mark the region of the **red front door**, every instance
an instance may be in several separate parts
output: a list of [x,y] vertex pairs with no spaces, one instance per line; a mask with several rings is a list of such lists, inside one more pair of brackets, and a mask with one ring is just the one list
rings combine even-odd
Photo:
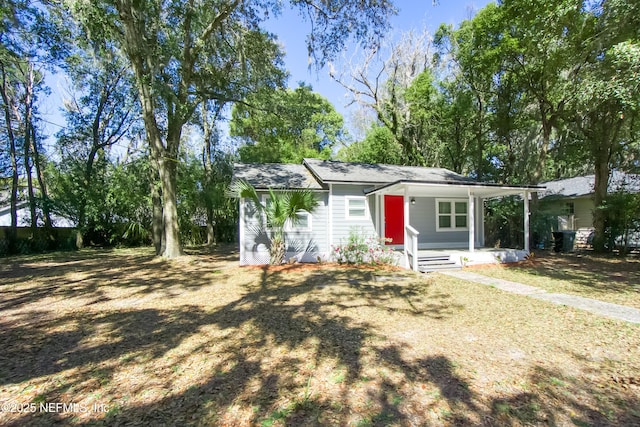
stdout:
[[386,244],[397,245],[404,244],[404,197],[400,196],[384,195],[384,202],[385,224],[385,238],[392,240]]

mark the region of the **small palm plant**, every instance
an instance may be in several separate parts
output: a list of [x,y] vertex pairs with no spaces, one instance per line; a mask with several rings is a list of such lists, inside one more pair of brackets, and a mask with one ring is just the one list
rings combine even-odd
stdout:
[[283,264],[286,250],[285,233],[285,226],[290,221],[294,226],[298,221],[298,213],[302,211],[312,213],[317,206],[318,202],[311,190],[306,189],[284,190],[277,190],[269,189],[269,200],[263,204],[256,190],[251,184],[244,180],[236,180],[230,188],[230,193],[233,197],[250,199],[259,211],[263,213],[267,222],[266,226],[270,242],[269,252],[271,265]]

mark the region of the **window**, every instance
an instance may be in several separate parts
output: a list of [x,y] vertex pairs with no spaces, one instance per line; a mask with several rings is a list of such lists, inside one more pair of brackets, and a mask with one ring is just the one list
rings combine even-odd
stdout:
[[289,220],[285,226],[285,231],[311,231],[312,219],[312,215],[305,211],[300,211],[296,214],[297,220],[294,226]]
[[346,209],[346,219],[366,219],[366,197],[345,197]]
[[575,209],[574,202],[566,202],[565,205],[564,210],[564,214],[567,215],[571,215],[575,214]]
[[[297,232],[308,231],[312,231],[312,215],[308,212],[304,211],[300,211],[296,213],[297,219],[295,226],[290,220],[286,222],[284,230],[287,231],[293,231]],[[270,206],[271,200],[269,196],[263,194],[263,198],[262,198],[264,206],[268,208]],[[269,230],[271,226],[268,222],[265,214],[263,212],[263,220]]]
[[436,231],[461,231],[467,229],[468,215],[468,202],[460,200],[448,200],[436,199],[437,217]]

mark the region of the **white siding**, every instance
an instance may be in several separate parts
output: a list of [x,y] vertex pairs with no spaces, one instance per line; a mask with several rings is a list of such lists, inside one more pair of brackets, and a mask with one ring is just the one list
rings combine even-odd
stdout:
[[554,200],[550,201],[544,200],[541,203],[545,211],[552,215],[558,216],[558,217],[566,215],[566,203],[574,203],[574,229],[589,228],[593,227],[593,217],[594,203],[592,197],[581,197],[572,199],[567,198]]
[[593,216],[594,204],[593,200],[589,197],[574,199],[575,225],[576,229],[583,228],[588,228],[593,227]]

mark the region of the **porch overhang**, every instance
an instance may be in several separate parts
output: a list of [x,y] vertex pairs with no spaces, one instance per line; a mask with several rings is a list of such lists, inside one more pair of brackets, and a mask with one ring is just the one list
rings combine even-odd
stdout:
[[466,183],[454,182],[438,182],[407,180],[398,180],[398,181],[367,189],[363,192],[367,195],[382,194],[405,194],[405,192],[413,196],[433,196],[460,197],[467,197],[470,193],[477,197],[486,198],[502,197],[512,195],[542,191],[545,187],[533,186],[506,186],[499,184],[471,182]]

